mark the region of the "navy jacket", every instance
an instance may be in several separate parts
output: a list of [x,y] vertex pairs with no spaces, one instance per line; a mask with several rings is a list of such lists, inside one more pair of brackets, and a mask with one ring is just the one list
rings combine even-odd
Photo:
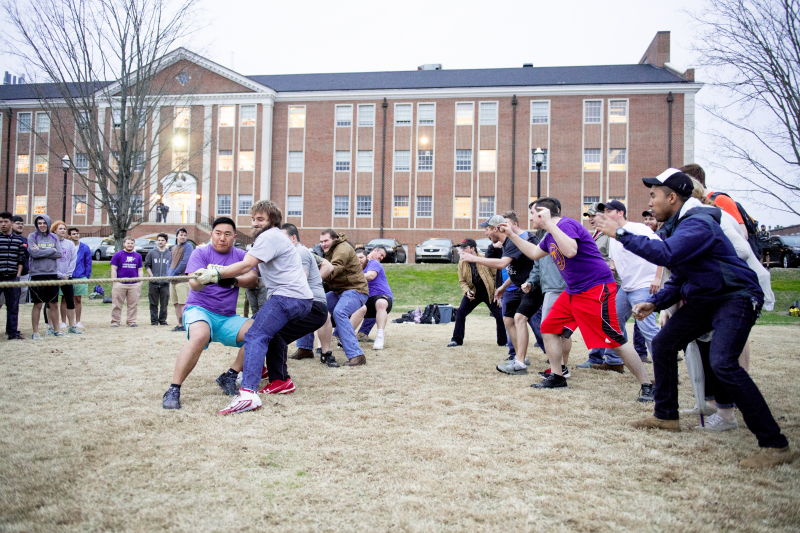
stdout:
[[738,255],[719,225],[721,210],[698,207],[689,210],[679,219],[664,240],[652,240],[645,236],[626,234],[619,240],[626,249],[652,263],[670,268],[672,276],[661,291],[648,299],[659,310],[668,308],[682,299],[694,307],[714,309],[721,303],[733,297],[742,297],[754,300],[759,307],[763,305],[764,297],[756,275]]

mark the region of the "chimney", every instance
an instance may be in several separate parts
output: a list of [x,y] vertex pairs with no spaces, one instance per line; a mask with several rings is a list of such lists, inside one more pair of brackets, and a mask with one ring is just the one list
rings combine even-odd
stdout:
[[524,65],[523,63],[523,68],[533,68],[533,64],[531,63],[525,63]]
[[418,70],[442,70],[442,64],[424,64],[419,66],[418,65]]
[[15,76],[13,76],[13,82],[12,84],[16,85],[17,83],[17,77]]
[[10,84],[11,77],[8,71],[5,71],[3,80],[3,84],[6,85]]
[[659,31],[651,42],[638,64],[650,64],[660,68],[664,67],[666,63],[670,62],[670,31]]

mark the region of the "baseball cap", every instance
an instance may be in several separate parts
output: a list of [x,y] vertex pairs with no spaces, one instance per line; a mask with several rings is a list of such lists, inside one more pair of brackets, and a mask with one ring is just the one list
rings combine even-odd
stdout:
[[599,206],[603,206],[603,210],[615,210],[620,211],[627,215],[627,211],[625,205],[620,201],[616,200],[612,200],[603,204],[599,204]]
[[583,215],[588,217],[589,216],[595,216],[599,212],[604,212],[605,208],[604,204],[596,202],[590,205],[587,210]]
[[470,238],[467,238],[463,240],[459,246],[462,248],[468,247],[472,247],[477,248],[477,244],[475,240]]
[[682,195],[691,198],[694,187],[691,177],[687,174],[675,168],[669,168],[656,177],[646,178],[642,178],[643,183],[648,187],[657,186],[665,186]]
[[505,223],[505,218],[500,215],[496,214],[491,216],[484,222],[479,224],[479,228],[480,227],[484,228],[488,226],[493,226],[495,227],[502,223]]
[[642,216],[645,217],[652,217],[654,216],[652,212],[648,210],[646,210],[642,212]]

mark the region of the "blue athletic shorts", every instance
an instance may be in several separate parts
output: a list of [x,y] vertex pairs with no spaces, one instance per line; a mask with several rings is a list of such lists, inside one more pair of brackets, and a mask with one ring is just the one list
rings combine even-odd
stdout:
[[187,332],[187,340],[189,337],[189,326],[193,323],[199,321],[203,321],[207,323],[211,331],[210,341],[218,342],[225,346],[232,347],[241,347],[244,343],[242,342],[236,343],[237,335],[241,328],[249,319],[240,315],[226,316],[220,315],[209,311],[199,306],[190,306],[185,308],[183,316],[183,322]]

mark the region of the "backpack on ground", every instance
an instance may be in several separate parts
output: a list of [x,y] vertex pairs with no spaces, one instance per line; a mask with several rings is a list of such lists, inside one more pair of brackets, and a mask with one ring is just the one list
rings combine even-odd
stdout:
[[425,324],[437,324],[441,321],[441,316],[438,305],[435,304],[431,304],[426,306],[425,310],[422,315],[420,319],[420,323]]
[[[761,251],[760,240],[758,236],[758,221],[749,216],[742,204],[734,200],[734,202],[744,223],[747,233],[747,239],[757,259],[761,257]],[[710,198],[713,202],[717,196],[722,195],[732,199],[729,195],[723,192],[715,192],[710,195]]]

